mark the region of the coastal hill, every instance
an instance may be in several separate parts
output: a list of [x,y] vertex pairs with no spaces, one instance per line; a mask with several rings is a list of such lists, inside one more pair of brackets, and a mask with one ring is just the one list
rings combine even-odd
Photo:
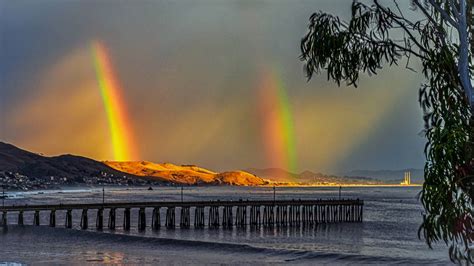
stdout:
[[122,162],[104,161],[105,164],[117,170],[138,176],[149,177],[155,177],[162,181],[180,184],[186,184],[195,185],[206,184],[219,185],[224,184],[231,185],[250,186],[264,185],[268,183],[258,176],[242,171],[232,171],[220,173],[215,172],[193,165],[184,165],[180,166],[169,163],[165,163],[161,164],[144,161],[136,162]]
[[156,184],[215,185],[230,185],[253,186],[264,185],[269,182],[252,174],[242,171],[232,171],[219,173],[195,166],[189,165],[179,166],[169,163],[159,164],[148,162],[101,162],[80,156],[70,155],[64,155],[49,157],[21,149],[8,143],[0,142],[0,181],[10,187],[22,189],[37,188],[47,188],[52,186],[65,185],[95,184],[102,183],[124,185]]
[[99,176],[103,173],[113,176],[124,176],[133,177],[133,176],[116,170],[102,163],[85,157],[70,155],[63,155],[51,157],[47,157],[21,149],[13,145],[2,142],[0,142],[0,171],[16,173],[27,177],[40,179],[63,178],[73,181],[79,181],[86,177],[90,177]]

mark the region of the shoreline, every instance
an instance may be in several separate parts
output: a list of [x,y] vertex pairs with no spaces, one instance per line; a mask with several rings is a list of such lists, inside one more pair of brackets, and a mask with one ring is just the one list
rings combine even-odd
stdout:
[[[264,185],[255,186],[233,185],[214,185],[216,186],[208,185],[204,186],[202,185],[184,185],[182,186],[196,188],[219,187],[231,187],[254,188],[271,188],[275,187],[284,188],[335,188],[344,187],[344,188],[369,187],[422,187],[422,184],[412,184],[408,185],[394,184],[329,184],[325,185],[321,184],[268,184]],[[181,187],[180,185],[156,186],[151,185],[149,186],[116,186],[112,185],[98,186],[92,186],[88,185],[82,186],[78,185],[78,186],[53,187],[49,188],[38,189],[24,190],[5,190],[6,194],[13,193],[24,193],[53,192],[82,192],[85,190],[100,190],[104,187],[107,188],[129,190],[141,189],[146,190],[150,188],[161,188],[159,187],[173,188],[173,187],[177,188]]]

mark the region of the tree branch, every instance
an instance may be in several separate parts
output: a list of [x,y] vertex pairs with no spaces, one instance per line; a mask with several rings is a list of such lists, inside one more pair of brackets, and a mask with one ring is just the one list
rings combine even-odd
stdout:
[[452,26],[457,28],[458,27],[458,23],[443,9],[434,1],[436,0],[429,0],[430,4],[441,14],[442,18],[451,24]]
[[428,50],[421,45],[417,39],[413,36],[412,32],[408,29],[406,25],[399,20],[400,19],[407,20],[402,17],[398,17],[392,12],[390,12],[378,2],[378,0],[374,0],[374,2],[379,9],[387,15],[391,16],[396,23],[402,28],[403,28],[405,32],[409,35],[410,39],[417,45],[419,49],[426,53],[428,53]]
[[448,0],[448,2],[452,11],[452,12],[458,20],[459,21],[460,12],[455,5],[453,0]]
[[447,46],[446,39],[446,35],[444,31],[443,33],[443,26],[442,22],[441,24],[434,20],[431,14],[429,14],[427,9],[422,5],[419,2],[419,0],[413,0],[413,2],[422,12],[433,25],[435,25],[438,30],[438,34],[442,37],[440,38],[443,44],[443,46]]
[[419,0],[413,0],[413,2],[422,12],[433,24],[439,27],[443,26],[442,25],[438,23],[433,19],[432,15],[428,13],[427,9],[422,5],[419,2]]
[[373,43],[379,45],[392,45],[400,50],[404,52],[410,53],[424,60],[428,60],[430,59],[417,52],[411,49],[404,46],[402,46],[392,41],[393,42],[384,41],[386,40],[381,40],[375,41],[367,36],[361,35],[359,33],[358,37],[365,40],[365,41]]

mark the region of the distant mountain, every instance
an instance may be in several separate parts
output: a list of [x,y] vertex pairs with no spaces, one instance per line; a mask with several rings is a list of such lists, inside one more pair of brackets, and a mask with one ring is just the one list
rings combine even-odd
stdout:
[[264,169],[250,168],[244,171],[254,174],[263,178],[274,182],[289,183],[319,184],[363,184],[371,184],[380,183],[379,180],[367,177],[359,176],[361,177],[345,177],[341,176],[329,175],[321,173],[316,173],[309,171],[304,171],[300,173],[291,173],[285,170],[278,168],[268,168]]
[[298,175],[279,168],[268,168],[264,169],[252,168],[248,168],[250,169],[245,169],[246,172],[256,175],[265,179],[267,179],[276,182],[291,182],[297,179]]
[[7,143],[0,142],[0,171],[18,173],[29,177],[43,179],[50,179],[50,177],[65,177],[70,180],[81,181],[85,177],[96,177],[100,176],[104,173],[109,175],[134,177],[133,176],[116,170],[100,162],[80,156],[68,155],[64,155],[52,157],[47,157],[34,153],[26,151]]
[[424,171],[421,169],[408,168],[410,169],[392,170],[354,170],[349,172],[341,173],[339,174],[343,176],[354,177],[368,177],[381,180],[385,182],[392,183],[398,183],[402,182],[404,177],[404,173],[408,171],[411,172],[411,179],[412,183],[424,183]]

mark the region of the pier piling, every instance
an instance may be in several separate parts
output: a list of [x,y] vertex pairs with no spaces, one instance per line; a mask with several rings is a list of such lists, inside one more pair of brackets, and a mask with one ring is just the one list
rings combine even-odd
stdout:
[[235,226],[238,228],[242,229],[246,227],[247,221],[246,223],[247,218],[246,217],[247,207],[245,206],[237,206],[236,215]]
[[233,211],[232,213],[233,206],[225,206],[223,210],[223,215],[222,224],[223,228],[227,229],[231,229],[233,226]]
[[196,207],[195,208],[195,212],[194,219],[195,217],[194,223],[194,227],[200,229],[204,228],[205,226],[205,214],[204,207],[200,206]]
[[40,225],[40,213],[37,209],[34,214],[33,225],[38,226]]
[[274,206],[272,205],[266,205],[264,206],[263,219],[263,226],[269,228],[273,227],[275,222],[274,215]]
[[50,215],[49,226],[51,227],[55,227],[56,225],[56,210],[52,210],[50,211]]
[[96,227],[97,230],[103,230],[103,212],[104,210],[105,209],[101,208],[97,210]]
[[81,217],[81,221],[80,226],[82,230],[87,230],[88,228],[88,209],[83,209],[82,212]]
[[131,219],[131,213],[130,208],[125,208],[124,210],[124,214],[123,229],[128,231],[129,229],[130,231]]
[[18,216],[18,224],[19,226],[23,226],[24,224],[24,211],[20,210],[22,211],[19,211]]
[[108,227],[109,230],[115,230],[116,226],[116,210],[115,208],[111,208],[109,212]]
[[4,211],[2,212],[2,216],[0,225],[4,227],[4,229],[6,228],[8,224],[7,223],[7,213],[8,212]]
[[209,223],[208,227],[214,229],[219,228],[219,206],[211,206],[209,210]]
[[138,218],[138,230],[140,231],[144,231],[146,228],[146,217],[145,208],[141,208],[139,209]]
[[166,220],[165,224],[166,228],[173,229],[174,229],[176,225],[175,224],[175,207],[168,207],[166,213]]
[[66,212],[66,216],[65,227],[69,229],[72,228],[72,210],[70,209],[69,208]]
[[160,210],[160,208],[159,207],[155,207],[153,210],[152,217],[152,228],[153,230],[157,230],[160,229],[161,225]]
[[186,229],[190,228],[190,207],[181,207],[180,220],[180,227]]

